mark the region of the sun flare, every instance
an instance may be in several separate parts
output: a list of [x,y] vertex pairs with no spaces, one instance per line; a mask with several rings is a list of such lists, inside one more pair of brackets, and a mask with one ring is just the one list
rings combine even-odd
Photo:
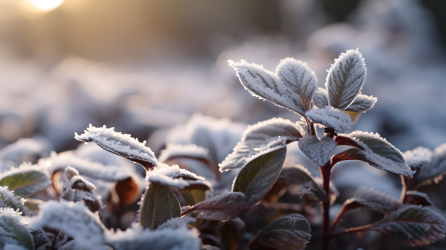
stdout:
[[55,8],[59,6],[64,0],[29,0],[30,4],[34,7],[40,10],[50,10]]

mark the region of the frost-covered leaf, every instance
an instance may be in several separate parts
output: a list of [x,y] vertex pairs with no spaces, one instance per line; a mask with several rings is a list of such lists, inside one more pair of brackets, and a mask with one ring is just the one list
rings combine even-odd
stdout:
[[25,200],[25,199],[22,198],[14,195],[14,191],[10,191],[6,186],[2,187],[0,185],[0,208],[4,208],[7,207],[12,208],[16,211],[20,211],[23,214],[27,215],[28,211],[24,204]]
[[206,165],[209,170],[213,173],[215,178],[218,179],[220,178],[220,174],[216,168],[216,164],[212,159],[209,154],[209,150],[199,146],[192,144],[183,145],[179,144],[168,144],[165,150],[161,151],[161,155],[159,157],[158,161],[166,163],[175,159],[180,158],[184,158],[202,162]]
[[377,98],[375,97],[362,94],[358,94],[352,104],[345,109],[345,111],[360,112],[364,112],[369,110],[373,107],[377,100]]
[[75,139],[81,141],[86,142],[90,142],[92,141],[105,150],[115,154],[126,158],[140,164],[147,169],[153,168],[157,166],[157,161],[155,156],[151,149],[145,146],[145,141],[141,143],[136,139],[132,137],[128,134],[122,134],[119,132],[115,132],[113,128],[106,128],[105,125],[101,128],[93,127],[90,123],[90,126],[84,132],[84,134],[79,135],[75,132]]
[[305,64],[299,61],[289,58],[285,58],[278,66],[275,74],[266,70],[262,66],[254,64],[250,64],[243,60],[237,63],[229,60],[229,65],[234,68],[241,83],[252,95],[260,99],[269,101],[276,105],[293,111],[304,116],[304,114],[309,108],[312,96],[316,88],[316,77],[309,67]]
[[212,191],[212,188],[209,182],[205,181],[203,177],[197,175],[187,170],[179,168],[179,165],[168,166],[165,164],[159,163],[158,168],[147,172],[147,180],[151,183],[155,183],[180,189],[184,189],[188,187],[195,187],[199,189],[210,190]]
[[427,194],[418,191],[410,190],[406,192],[403,203],[410,204],[428,206],[434,206],[433,202],[430,200]]
[[111,231],[107,231],[107,242],[112,246],[114,250],[139,250],[143,249],[148,250],[172,250],[176,249],[199,250],[201,242],[196,230],[189,230],[186,225],[174,229],[168,228],[158,229],[154,231],[147,229],[143,230],[139,225],[133,223],[132,227],[123,232],[119,230],[116,233]]
[[34,242],[31,234],[28,229],[25,225],[26,221],[22,217],[20,212],[16,211],[12,208],[0,208],[0,242],[4,243],[8,243],[25,246],[29,250],[34,250]]
[[267,120],[248,127],[245,131],[241,140],[236,146],[231,154],[227,156],[225,160],[221,163],[219,165],[222,172],[227,170],[245,167],[249,162],[258,157],[281,148],[286,147],[286,143],[296,141],[307,133],[306,130],[306,126],[301,122],[296,123],[280,118],[272,118],[274,119]]
[[244,130],[246,129],[246,125],[241,123],[236,123],[226,119],[218,119],[196,113],[191,118],[186,125],[177,127],[170,132],[166,140],[166,144],[180,144],[184,145],[193,144],[207,149],[211,158],[212,158],[214,163],[222,162],[229,153],[231,153],[234,147],[240,140]]
[[381,170],[385,170],[389,172],[405,176],[412,177],[415,172],[410,169],[406,164],[406,162],[401,152],[386,140],[380,137],[379,134],[368,133],[366,132],[356,131],[347,135],[343,134],[336,137],[335,139],[338,145],[353,146],[358,149],[350,149],[335,156],[332,161],[336,162],[346,160],[362,160]]
[[29,219],[29,224],[34,228],[41,228],[45,227],[60,230],[75,239],[75,243],[76,249],[88,250],[89,249],[107,249],[104,233],[106,230],[99,218],[98,213],[94,214],[81,202],[76,203],[63,201],[58,202],[54,201],[50,201],[40,206],[41,209],[38,215]]
[[261,230],[257,236],[251,242],[248,246],[248,250],[249,249],[258,244],[264,247],[267,247],[271,249],[293,249],[300,250],[305,249],[305,245],[308,243],[311,236],[311,228],[308,222],[305,217],[299,214],[290,214],[278,218],[274,220]]
[[41,141],[35,139],[29,138],[22,138],[17,141],[4,147],[0,151],[0,159],[5,165],[17,167],[23,162],[31,162],[35,163],[40,158],[46,155],[49,150],[49,145]]
[[346,53],[342,53],[339,58],[335,59],[335,63],[331,67],[328,73],[326,81],[326,86],[328,93],[328,98],[330,106],[344,111],[354,100],[360,92],[366,77],[366,69],[364,61],[361,54],[358,50],[347,50]]
[[388,214],[401,208],[402,204],[396,199],[384,193],[375,190],[371,188],[360,187],[355,193],[352,198],[345,201],[342,207],[333,221],[333,228],[339,223],[341,218],[345,213],[354,209],[361,208],[366,208],[376,212],[384,214]]
[[315,106],[320,109],[325,107],[329,105],[328,100],[328,96],[327,91],[325,88],[321,88],[319,87],[315,92],[313,96],[313,101]]
[[46,187],[52,183],[50,177],[48,173],[44,167],[36,166],[25,163],[16,168],[10,170],[0,174],[0,186],[7,186],[9,190],[14,191],[15,195],[23,197],[28,197],[38,191]]
[[68,166],[75,168],[79,173],[81,175],[109,182],[116,182],[115,189],[118,194],[120,201],[124,206],[132,203],[138,199],[141,193],[142,186],[146,186],[141,182],[145,182],[139,176],[130,169],[122,166],[105,166],[99,163],[80,158],[73,154],[73,152],[68,151],[57,154],[53,151],[50,157],[39,160],[38,165],[47,167],[49,172],[53,174],[59,171],[63,171]]
[[227,250],[237,250],[239,243],[239,241],[242,237],[245,231],[245,223],[239,218],[235,218],[235,219],[223,221],[221,225],[220,232],[221,239]]
[[181,208],[179,203],[176,197],[173,193],[168,186],[161,185],[157,183],[153,183],[149,185],[149,186],[142,202],[140,214],[140,221],[143,228],[147,228],[153,230],[159,227],[160,225],[169,220],[176,217],[181,217]]
[[233,219],[239,217],[241,210],[245,208],[246,199],[245,195],[241,192],[226,192],[206,199],[185,211],[184,211],[182,215],[185,215],[195,211],[200,211],[200,214],[196,217],[199,218],[214,220],[222,220]]
[[281,172],[286,156],[286,146],[261,156],[248,163],[239,173],[234,181],[232,189],[233,192],[241,192],[245,194],[246,200],[245,207],[250,207],[259,201],[273,186]]
[[319,123],[323,125],[334,129],[339,132],[345,132],[351,129],[352,123],[351,117],[348,114],[330,106],[326,106],[326,107],[318,109],[312,109],[306,112],[306,116],[314,122]]
[[411,205],[402,208],[389,214],[388,216],[372,225],[371,230],[377,231],[390,236],[399,242],[406,245],[415,246],[427,245],[444,237],[446,233],[446,220],[440,212],[431,207],[426,207]]
[[446,172],[446,144],[442,144],[435,149],[433,153],[428,149],[419,147],[411,151],[405,152],[405,157],[409,159],[409,163],[415,167],[417,167],[417,172],[409,182],[410,183],[406,183],[407,187],[414,190],[418,189],[423,186],[429,184],[433,182],[438,183],[443,177]]
[[96,188],[94,185],[80,176],[78,171],[71,167],[67,167],[62,177],[63,184],[63,188],[61,192],[60,199],[61,200],[77,202],[80,201],[84,201],[91,211],[95,212],[98,211],[101,215],[104,208],[100,198],[96,196],[93,192]]
[[312,195],[319,201],[324,201],[326,197],[326,194],[316,182],[314,178],[311,174],[306,168],[301,165],[294,165],[292,166],[284,167],[277,181],[278,182],[282,182],[299,186],[298,195],[302,196],[306,194]]
[[203,244],[203,246],[202,244],[200,250],[221,250],[220,248],[212,245]]
[[36,215],[39,210],[39,206],[45,203],[45,202],[41,200],[35,199],[26,198],[24,201],[24,205],[28,210],[27,214],[34,215]]
[[318,165],[321,166],[325,165],[330,159],[334,150],[336,149],[337,143],[333,139],[329,137],[325,137],[320,140],[315,136],[310,134],[306,135],[300,139],[298,145],[300,150],[311,160]]
[[3,250],[25,250],[28,249],[20,245],[18,245],[6,243],[6,244],[3,248]]

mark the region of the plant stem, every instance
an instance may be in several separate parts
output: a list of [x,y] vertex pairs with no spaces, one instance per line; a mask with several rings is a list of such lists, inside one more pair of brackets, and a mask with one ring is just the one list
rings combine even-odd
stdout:
[[362,231],[366,231],[371,228],[372,224],[368,224],[370,225],[367,225],[351,228],[345,230],[339,233],[332,234],[328,234],[327,237],[328,238],[332,238],[340,236],[351,233],[361,232]]
[[326,196],[323,202],[322,201],[323,223],[323,250],[327,250],[330,238],[328,235],[330,231],[329,227],[330,225],[329,211],[330,205],[330,192],[329,188],[331,171],[331,166],[330,161],[325,164],[325,165],[320,167],[320,170],[323,182],[322,185],[324,190],[326,194]]

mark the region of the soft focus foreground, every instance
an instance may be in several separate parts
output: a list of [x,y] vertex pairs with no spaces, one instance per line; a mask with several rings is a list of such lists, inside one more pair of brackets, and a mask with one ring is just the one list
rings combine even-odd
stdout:
[[[442,149],[437,147],[446,141],[444,108],[446,104],[444,44],[440,8],[430,1],[344,1],[339,10],[326,1],[264,1],[240,3],[233,1],[212,5],[204,1],[155,3],[114,1],[24,1],[0,0],[0,100],[1,186],[16,186],[11,203],[6,205],[27,216],[36,215],[37,204],[45,201],[38,216],[23,225],[48,229],[47,233],[68,243],[73,238],[87,238],[75,247],[103,246],[105,241],[116,249],[124,249],[126,241],[138,244],[137,238],[157,239],[180,233],[185,239],[175,238],[178,249],[192,249],[199,246],[196,231],[187,229],[186,224],[199,228],[202,243],[229,249],[244,248],[261,229],[278,217],[287,215],[289,220],[304,221],[296,213],[302,214],[308,219],[312,234],[306,249],[320,249],[323,217],[316,202],[301,196],[303,190],[277,185],[256,205],[257,197],[239,203],[247,211],[234,215],[228,205],[203,213],[202,219],[173,222],[163,226],[163,218],[138,211],[140,196],[150,182],[150,199],[141,200],[141,207],[148,207],[147,201],[160,196],[181,204],[169,210],[174,218],[182,214],[179,206],[194,205],[210,194],[230,197],[235,202],[249,194],[249,188],[233,187],[233,180],[240,176],[236,170],[220,173],[217,164],[222,163],[241,139],[247,125],[277,117],[289,119],[292,125],[301,118],[296,114],[251,97],[243,87],[227,63],[229,59],[259,64],[272,71],[283,58],[292,57],[305,62],[315,73],[318,87],[324,87],[326,71],[341,52],[359,47],[367,67],[367,78],[361,91],[380,100],[350,128],[340,127],[335,130],[346,134],[356,130],[378,133],[402,152],[421,146],[428,148],[404,153],[405,161],[414,170],[429,164],[437,166]],[[396,205],[383,212],[376,209],[350,211],[340,223],[342,229],[373,223],[400,206],[401,180],[397,175],[377,170],[358,160],[339,163],[331,176],[338,197],[329,211],[331,220],[350,203],[365,205],[368,194],[379,191],[388,195],[387,203]],[[401,200],[411,204],[433,204],[440,209],[446,209],[442,196],[442,169],[421,173],[405,181],[405,191],[426,193],[430,199],[422,201]],[[345,235],[331,240],[331,249],[379,249],[405,249],[403,245],[381,236],[382,231]],[[319,170],[313,162],[323,166],[327,158],[313,157],[294,142],[286,152],[276,151],[269,159],[285,159],[285,165],[302,164],[307,176],[318,178]],[[89,220],[91,232],[76,232],[62,226],[72,216]],[[113,135],[108,127],[148,142],[132,141],[130,149],[120,145],[128,140],[125,136],[112,137],[115,144],[102,143]],[[148,176],[143,168],[131,161],[137,162],[149,169],[158,164],[179,165],[178,169],[161,169]],[[23,168],[22,184],[8,182],[7,178],[21,170],[10,171],[11,166]],[[22,220],[13,210],[3,209],[0,216]],[[106,150],[129,159],[120,158],[101,149],[92,143],[81,144],[73,138],[74,131],[78,140],[94,142]],[[225,219],[229,214],[242,218],[225,223],[205,219]],[[441,240],[422,249],[441,249],[446,243]],[[301,239],[310,234],[305,223],[299,229]],[[47,217],[59,210],[73,211],[56,218]],[[63,201],[83,201],[95,216],[78,203],[71,205]],[[408,193],[406,199],[419,199],[420,193]],[[39,181],[23,188],[26,178]],[[432,176],[438,185],[424,185]],[[80,134],[90,124],[104,129],[89,127],[89,133]],[[430,211],[433,217],[443,215],[443,211]],[[3,197],[10,197],[11,192],[2,188]],[[105,236],[87,240],[92,233]],[[416,152],[428,159],[422,164]],[[283,124],[279,119],[265,125]],[[105,228],[131,229],[115,232]],[[21,240],[23,246],[29,249],[29,241]],[[306,115],[316,121],[318,113]],[[140,224],[145,227],[156,231],[141,230]],[[358,189],[361,185],[375,190]],[[200,208],[211,207],[209,201]],[[0,244],[4,249],[14,249],[9,246]],[[28,199],[23,206],[20,197]],[[186,174],[180,168],[192,171]],[[153,207],[151,212],[161,211]]]

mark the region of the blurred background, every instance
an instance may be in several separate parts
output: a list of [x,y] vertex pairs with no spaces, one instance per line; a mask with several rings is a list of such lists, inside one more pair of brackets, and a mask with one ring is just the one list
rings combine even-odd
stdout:
[[[378,97],[378,102],[372,110],[361,116],[353,129],[378,133],[402,151],[424,146],[433,149],[446,141],[446,2],[435,0],[231,0],[220,1],[198,0],[129,1],[117,0],[0,0],[0,146],[3,147],[22,138],[33,138],[50,151],[59,152],[76,148],[80,143],[74,140],[74,132],[81,133],[90,123],[95,126],[105,125],[143,140],[158,154],[171,128],[187,122],[195,112],[218,118],[227,118],[247,125],[274,117],[282,117],[295,121],[299,120],[298,115],[252,97],[240,84],[227,60],[255,62],[272,71],[283,57],[292,57],[307,62],[316,73],[319,87],[324,87],[327,70],[341,52],[358,48],[364,56],[368,71],[363,93]],[[375,171],[372,167],[361,168],[351,167],[347,164],[334,172],[335,183],[342,192],[342,187],[372,186],[398,198],[400,190],[398,177]],[[441,195],[432,191],[432,200],[442,209],[446,208]]]

